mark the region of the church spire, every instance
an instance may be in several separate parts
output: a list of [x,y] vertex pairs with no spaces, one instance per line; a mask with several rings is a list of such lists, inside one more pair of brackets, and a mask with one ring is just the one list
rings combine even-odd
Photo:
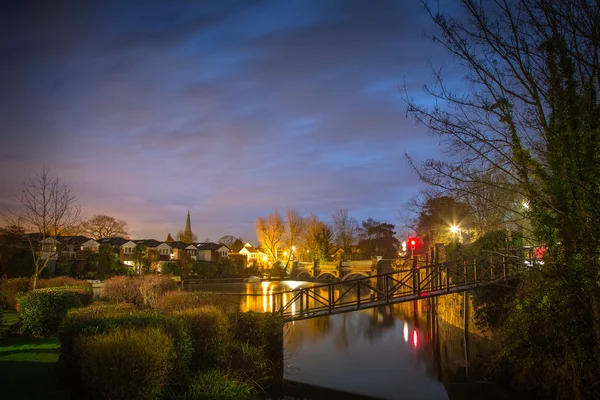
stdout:
[[191,227],[191,223],[190,214],[189,210],[188,210],[186,222],[186,226],[184,232],[184,236],[187,240],[187,242],[191,243],[193,240],[193,236]]

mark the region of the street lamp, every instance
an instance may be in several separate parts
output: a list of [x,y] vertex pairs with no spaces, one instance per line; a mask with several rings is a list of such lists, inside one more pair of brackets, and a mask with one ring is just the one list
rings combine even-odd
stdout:
[[450,228],[451,232],[454,234],[458,233],[459,231],[459,230],[458,226],[454,225],[453,224]]

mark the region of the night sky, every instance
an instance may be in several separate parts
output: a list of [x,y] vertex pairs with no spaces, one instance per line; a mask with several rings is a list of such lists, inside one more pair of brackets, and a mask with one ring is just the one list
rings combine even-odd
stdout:
[[106,214],[127,220],[132,238],[160,238],[184,228],[186,212],[190,209],[193,228],[200,240],[231,234],[255,242],[254,221],[274,209],[296,208],[303,216],[313,212],[328,221],[336,208],[345,207],[360,221],[369,217],[399,224],[398,211],[421,186],[404,157],[405,151],[420,160],[442,154],[437,140],[406,116],[400,90],[405,81],[410,94],[420,99],[422,84],[432,83],[431,67],[452,66],[443,49],[425,39],[424,32],[433,28],[417,1],[328,0],[202,1],[5,1],[0,12],[0,176],[0,207],[14,207],[13,197],[21,182],[45,164],[73,187],[85,215]]

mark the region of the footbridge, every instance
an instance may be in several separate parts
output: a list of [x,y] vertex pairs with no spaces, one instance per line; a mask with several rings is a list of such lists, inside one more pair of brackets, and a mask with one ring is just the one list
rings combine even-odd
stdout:
[[[340,278],[339,268],[338,273],[322,268],[315,277],[331,274],[332,282],[273,294],[273,313],[283,317],[287,322],[372,308],[470,290],[485,286],[497,284],[506,284],[517,277],[529,266],[521,260],[513,260],[509,262],[503,257],[497,260],[490,256],[489,262],[479,262],[441,263],[421,266],[415,261],[412,267],[379,274],[365,275],[357,269]],[[314,277],[314,273],[309,275]]]

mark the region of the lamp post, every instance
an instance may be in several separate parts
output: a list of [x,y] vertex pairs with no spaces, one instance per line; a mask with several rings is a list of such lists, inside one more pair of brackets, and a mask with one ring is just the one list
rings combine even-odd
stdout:
[[450,228],[451,233],[454,235],[454,234],[458,234],[458,237],[459,243],[462,243],[462,235],[461,231],[459,227],[455,225],[452,225]]

